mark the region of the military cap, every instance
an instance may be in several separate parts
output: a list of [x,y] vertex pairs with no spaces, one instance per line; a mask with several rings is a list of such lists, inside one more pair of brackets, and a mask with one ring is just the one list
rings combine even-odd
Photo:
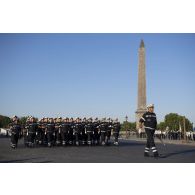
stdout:
[[148,103],[147,108],[153,108],[154,106],[154,104],[149,104]]

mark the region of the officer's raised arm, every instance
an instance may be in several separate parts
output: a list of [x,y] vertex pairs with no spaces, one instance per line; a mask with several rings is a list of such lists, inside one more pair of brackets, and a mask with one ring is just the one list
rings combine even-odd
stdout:
[[141,118],[140,117],[139,124],[139,128],[143,128],[143,123],[144,123],[146,119],[145,118],[145,112]]

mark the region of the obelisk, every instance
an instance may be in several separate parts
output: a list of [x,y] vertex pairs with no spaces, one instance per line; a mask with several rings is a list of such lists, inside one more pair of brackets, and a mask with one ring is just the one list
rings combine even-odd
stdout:
[[143,41],[142,39],[140,45],[139,50],[139,54],[138,71],[138,96],[137,103],[136,120],[136,128],[139,129],[139,120],[143,114],[144,113],[146,112],[146,72],[145,55],[145,46]]

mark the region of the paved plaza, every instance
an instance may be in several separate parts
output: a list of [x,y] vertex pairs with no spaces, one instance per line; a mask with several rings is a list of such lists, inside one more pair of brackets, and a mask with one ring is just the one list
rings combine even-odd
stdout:
[[46,148],[48,147],[25,148],[21,139],[19,142],[18,148],[14,150],[10,148],[9,138],[0,138],[0,163],[27,163],[31,162],[40,163],[191,163],[195,162],[195,146],[191,145],[173,144],[167,144],[164,147],[161,143],[157,143],[157,147],[159,151],[162,155],[161,158],[155,159],[152,157],[144,157],[143,154],[145,143],[144,141],[129,140],[125,140],[121,139],[119,146],[112,146],[114,145],[106,146],[81,146],[77,147],[75,146]]

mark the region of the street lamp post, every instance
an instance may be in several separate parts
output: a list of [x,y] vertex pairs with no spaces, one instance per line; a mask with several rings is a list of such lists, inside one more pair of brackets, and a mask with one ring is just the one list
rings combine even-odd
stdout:
[[126,115],[125,120],[127,123],[128,119],[128,116]]
[[126,128],[126,139],[128,137],[127,132],[127,124],[128,118],[127,114],[125,118],[126,126],[125,124]]
[[185,115],[183,118],[184,131],[184,140],[186,143],[186,128],[185,119]]

